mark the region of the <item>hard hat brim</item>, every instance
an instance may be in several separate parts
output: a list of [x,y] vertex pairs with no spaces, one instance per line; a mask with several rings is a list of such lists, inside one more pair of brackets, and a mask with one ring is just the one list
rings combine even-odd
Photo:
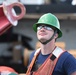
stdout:
[[[41,24],[44,24],[42,23],[36,23],[33,25],[33,29],[36,33],[37,31],[37,26]],[[62,33],[61,30],[55,27],[58,31],[58,38],[62,37]]]

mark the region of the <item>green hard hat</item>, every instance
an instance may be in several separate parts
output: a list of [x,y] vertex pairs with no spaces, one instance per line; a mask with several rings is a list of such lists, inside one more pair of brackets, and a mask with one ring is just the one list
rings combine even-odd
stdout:
[[58,37],[59,39],[62,35],[62,33],[60,29],[60,25],[58,20],[56,16],[50,13],[46,13],[48,14],[43,14],[45,15],[41,16],[37,23],[36,22],[33,26],[34,31],[37,32],[37,25],[44,24],[51,26],[57,29],[58,33]]

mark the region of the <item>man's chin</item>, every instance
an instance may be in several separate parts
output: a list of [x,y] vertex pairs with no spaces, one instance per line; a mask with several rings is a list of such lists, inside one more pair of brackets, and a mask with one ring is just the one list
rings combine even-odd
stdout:
[[45,42],[47,40],[43,39],[40,39],[41,42]]

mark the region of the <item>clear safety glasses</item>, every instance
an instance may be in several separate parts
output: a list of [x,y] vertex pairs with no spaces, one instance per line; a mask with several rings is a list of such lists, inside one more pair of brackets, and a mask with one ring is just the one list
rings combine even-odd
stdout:
[[37,27],[37,31],[42,29],[43,28],[50,31],[53,30],[50,26],[42,25],[41,25]]

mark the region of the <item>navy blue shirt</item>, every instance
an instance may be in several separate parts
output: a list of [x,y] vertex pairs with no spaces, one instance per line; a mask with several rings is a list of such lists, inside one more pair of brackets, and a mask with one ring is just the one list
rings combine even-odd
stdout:
[[[55,67],[52,75],[69,75],[75,71],[76,71],[76,60],[70,53],[66,52],[64,52],[59,59]],[[46,55],[43,55],[40,53],[37,58],[36,60],[36,64],[43,64],[46,59],[47,59],[50,54]],[[34,55],[35,51],[30,55],[30,57],[29,64],[31,62]]]

